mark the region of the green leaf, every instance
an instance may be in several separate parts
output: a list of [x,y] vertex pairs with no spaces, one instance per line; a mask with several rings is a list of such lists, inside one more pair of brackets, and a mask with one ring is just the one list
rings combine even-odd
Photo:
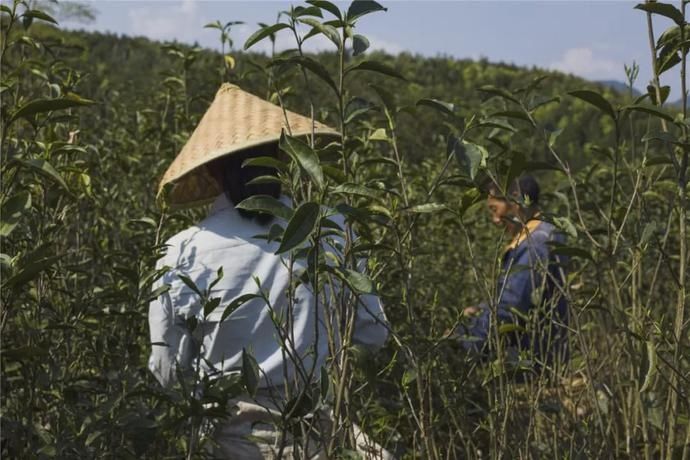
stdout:
[[268,37],[273,36],[279,31],[289,27],[287,24],[281,23],[277,23],[260,29],[250,36],[245,42],[244,46],[244,50],[248,50],[252,46],[264,39]]
[[283,132],[280,139],[279,145],[281,149],[286,153],[306,172],[317,187],[322,190],[324,184],[324,180],[323,171],[321,167],[319,158],[315,151],[307,144],[299,139],[288,135]]
[[682,26],[684,22],[684,18],[682,13],[674,6],[670,4],[658,2],[651,3],[645,3],[636,5],[634,8],[650,13],[655,14],[666,17],[674,21],[677,25]]
[[252,397],[255,396],[260,382],[260,369],[255,359],[247,350],[243,348],[242,357],[242,382],[246,390]]
[[324,24],[317,20],[312,18],[304,18],[299,21],[312,27],[313,27],[312,32],[308,33],[304,38],[306,40],[307,38],[320,33],[327,37],[328,39],[336,45],[337,49],[340,49],[341,43],[341,37],[339,33],[336,28],[330,25]]
[[33,260],[26,265],[20,268],[16,274],[5,280],[2,284],[3,289],[19,287],[29,282],[45,270],[49,268],[64,256],[60,255],[55,256],[49,256],[36,259]]
[[584,249],[576,247],[562,246],[556,246],[550,251],[554,255],[560,255],[570,257],[577,257],[587,259],[593,261],[594,260],[590,252]]
[[308,0],[307,3],[315,6],[321,9],[329,12],[335,16],[340,20],[342,20],[342,15],[340,9],[334,4],[329,1],[323,0]]
[[524,332],[525,330],[524,328],[516,324],[512,323],[505,323],[498,326],[498,334],[503,335],[515,332]]
[[374,12],[381,11],[387,11],[387,9],[375,1],[369,0],[354,0],[348,9],[346,16],[347,21],[351,24],[359,18],[363,16]]
[[56,182],[67,191],[69,192],[69,188],[61,175],[51,164],[44,160],[40,159],[30,159],[28,160],[18,159],[13,160],[27,168],[46,177],[51,179]]
[[655,344],[651,341],[646,341],[647,358],[648,366],[644,381],[639,391],[642,393],[648,390],[652,384],[657,371],[657,354]]
[[429,107],[439,112],[447,115],[454,116],[455,114],[455,108],[454,104],[435,99],[424,98],[417,101],[416,106],[424,106]]
[[314,230],[318,221],[320,214],[320,208],[318,204],[313,202],[308,202],[303,204],[297,209],[286,227],[280,246],[275,254],[280,254],[296,248],[306,241]]
[[216,297],[209,299],[204,305],[204,317],[206,317],[218,307],[220,303],[221,299],[220,297]]
[[57,21],[45,12],[38,10],[29,10],[24,12],[22,16],[25,17],[29,17],[42,20],[53,24],[58,25]]
[[223,322],[229,315],[242,305],[247,302],[256,298],[260,298],[259,294],[243,294],[234,299],[231,303],[226,306],[220,318],[219,322]]
[[455,138],[450,138],[454,140],[449,144],[450,150],[454,153],[457,160],[465,174],[473,180],[481,168],[486,166],[486,161],[488,157],[488,151],[482,146],[469,142],[463,140],[462,142]]
[[512,94],[508,91],[502,88],[499,88],[492,85],[483,85],[478,90],[485,93],[489,94],[491,96],[495,96],[512,102],[518,105],[521,105],[520,101]]
[[323,18],[323,15],[321,9],[315,6],[306,7],[298,6],[293,9],[293,18],[297,18],[305,16],[313,16]]
[[307,56],[293,56],[288,58],[282,58],[274,59],[268,66],[273,66],[283,64],[295,64],[301,66],[315,75],[327,84],[338,94],[338,88],[328,71],[321,63]]
[[639,246],[643,246],[646,245],[655,233],[657,229],[656,227],[656,223],[653,221],[647,223],[644,228],[640,239]]
[[380,62],[371,60],[365,60],[349,66],[345,69],[344,74],[346,75],[354,71],[370,71],[379,73],[406,81],[406,78],[400,73],[396,70],[389,66]]
[[183,282],[186,285],[202,299],[206,298],[205,297],[205,296],[197,286],[192,279],[184,275],[178,274],[178,276]]
[[[670,93],[670,86],[666,85],[659,88],[660,98],[662,100],[657,100],[657,94],[655,86],[651,85],[647,85],[647,94],[654,105],[659,106],[665,103]],[[638,105],[638,101],[635,101],[634,105]]]
[[250,158],[246,160],[242,163],[242,167],[249,166],[253,166],[266,167],[275,169],[279,171],[283,171],[287,170],[288,166],[287,164],[275,158],[271,157],[267,157],[258,157]]
[[361,196],[373,199],[378,199],[377,192],[373,189],[357,184],[349,183],[345,183],[335,187],[332,191],[332,193],[336,193]]
[[254,195],[240,202],[236,207],[241,209],[269,214],[288,221],[293,215],[293,210],[282,202],[275,198],[267,195]]
[[596,92],[588,90],[577,90],[568,92],[568,94],[572,96],[582,100],[594,106],[601,111],[606,114],[610,116],[615,120],[617,119],[617,115],[612,105],[600,94]]
[[417,380],[418,376],[417,370],[414,368],[409,368],[404,371],[401,382],[403,388],[408,388],[410,384],[416,380]]
[[53,99],[38,99],[30,101],[15,111],[9,118],[8,125],[20,118],[26,118],[31,117],[37,114],[58,110],[63,110],[69,108],[85,106],[95,104],[95,101],[85,99],[75,95],[68,95],[64,97]]
[[356,34],[352,37],[353,47],[353,56],[357,56],[365,52],[369,48],[370,44],[369,40],[363,35]]
[[674,117],[668,113],[661,109],[656,108],[647,106],[639,105],[631,105],[623,108],[623,110],[628,111],[636,111],[645,113],[665,120],[670,122],[674,122]]
[[335,267],[334,270],[346,283],[355,293],[362,294],[375,294],[374,284],[372,280],[366,275],[351,269]]
[[390,141],[390,139],[387,134],[385,128],[379,128],[371,134],[368,139],[370,141]]
[[214,21],[216,22],[208,23],[202,27],[207,28],[214,28],[222,31],[223,29],[222,25],[219,20]]
[[31,207],[31,194],[25,191],[16,194],[9,198],[2,206],[2,210],[0,216],[0,236],[7,237],[18,224],[23,214],[29,211]]
[[558,228],[562,230],[571,237],[576,238],[577,236],[577,231],[575,225],[566,217],[557,217],[553,219],[554,223]]
[[407,212],[414,213],[429,213],[446,210],[448,209],[446,205],[439,203],[427,203],[413,206],[404,210]]
[[273,175],[263,175],[253,178],[245,184],[249,186],[251,185],[272,184],[282,184],[281,180],[277,177]]
[[320,394],[322,401],[327,401],[328,399],[331,387],[328,372],[325,366],[322,366],[320,372]]
[[510,132],[514,133],[518,130],[509,123],[502,120],[496,120],[492,119],[490,120],[482,121],[476,126],[480,127],[493,128]]
[[528,122],[533,126],[535,126],[534,122],[526,112],[519,110],[514,111],[501,111],[491,114],[490,117],[503,117],[516,119]]

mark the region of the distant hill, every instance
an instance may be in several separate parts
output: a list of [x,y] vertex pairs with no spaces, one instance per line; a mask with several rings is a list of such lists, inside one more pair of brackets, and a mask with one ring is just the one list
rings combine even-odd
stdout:
[[[598,80],[594,82],[603,86],[614,90],[622,94],[628,95],[629,88],[627,84],[623,82],[615,80]],[[633,96],[635,97],[639,96],[643,93],[633,87]]]
[[[545,130],[563,130],[558,139],[559,152],[575,169],[590,162],[584,153],[586,144],[606,145],[611,142],[609,121],[590,105],[567,95],[570,90],[588,89],[600,92],[612,102],[625,103],[628,98],[625,84],[614,81],[594,82],[556,71],[466,59],[460,60],[444,56],[431,57],[402,53],[394,56],[379,52],[367,52],[365,57],[385,64],[403,74],[407,80],[384,77],[374,72],[360,72],[348,80],[349,93],[377,104],[380,100],[371,85],[386,88],[399,107],[414,108],[421,98],[437,99],[454,104],[458,115],[464,118],[479,116],[489,118],[496,113],[518,131],[534,129],[516,115],[512,104],[479,89],[485,86],[493,86],[515,92],[528,107],[540,107],[534,113]],[[159,95],[181,89],[170,82],[184,73],[181,61],[165,49],[165,44],[140,37],[128,37],[107,33],[59,30],[43,26],[40,34],[56,44],[56,52],[85,75],[79,88],[82,95],[100,101],[102,107],[127,107],[128,113],[146,113],[160,103]],[[448,132],[443,116],[426,107],[417,107],[414,112],[404,111],[399,118],[399,138],[409,161],[418,164],[431,157],[436,158],[445,148],[445,137]],[[222,56],[218,52],[177,43],[177,47],[184,53],[193,52],[194,56],[185,72],[186,92],[192,96],[188,108],[192,121],[202,114],[223,79]],[[294,111],[309,113],[309,99],[302,95],[312,94],[320,120],[336,126],[335,103],[331,89],[319,79],[312,76],[308,90],[296,70],[285,68],[282,76],[290,90],[283,95],[283,102]],[[229,79],[255,94],[265,96],[270,93],[266,78],[256,67],[268,63],[265,55],[232,51],[237,64]],[[538,161],[552,161],[552,157],[541,145],[527,142],[530,135],[510,136],[510,149],[524,153],[527,158]],[[336,53],[323,52],[312,56],[334,75],[338,66]],[[524,93],[535,81],[538,88]]]

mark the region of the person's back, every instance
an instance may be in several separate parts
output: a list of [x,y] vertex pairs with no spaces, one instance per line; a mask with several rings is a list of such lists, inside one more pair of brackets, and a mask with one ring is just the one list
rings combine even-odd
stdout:
[[[256,237],[268,233],[269,227],[242,216],[222,194],[216,201],[209,216],[199,224],[176,235],[167,242],[167,253],[159,262],[159,267],[168,266],[172,268],[159,280],[159,285],[168,284],[171,289],[151,304],[150,315],[153,349],[150,367],[161,383],[167,386],[174,378],[174,363],[189,369],[196,353],[184,324],[187,318],[194,317],[200,320],[203,331],[201,370],[208,375],[220,375],[240,368],[242,351],[246,349],[252,353],[261,369],[262,387],[278,386],[284,383],[285,374],[291,380],[300,371],[323,365],[328,352],[328,335],[325,323],[324,305],[320,303],[318,313],[311,286],[299,283],[293,295],[294,302],[289,302],[287,295],[291,279],[287,258],[275,254],[280,243]],[[383,314],[377,298],[373,296],[362,296],[367,311],[361,311],[353,340],[381,347],[387,336]],[[203,292],[215,281],[209,296],[221,299],[219,305],[204,318],[199,296],[179,276],[187,276]],[[261,298],[250,299],[238,307],[220,323],[225,307],[242,295],[258,293],[260,288],[268,297],[270,305]],[[297,259],[292,268],[294,278],[305,268],[304,261]],[[289,319],[291,341],[279,335]],[[222,277],[216,282],[217,270],[222,267]],[[291,359],[285,360],[285,347]],[[289,200],[283,196],[282,201],[289,206]],[[176,326],[169,325],[172,317]],[[275,221],[283,226],[285,221]]]

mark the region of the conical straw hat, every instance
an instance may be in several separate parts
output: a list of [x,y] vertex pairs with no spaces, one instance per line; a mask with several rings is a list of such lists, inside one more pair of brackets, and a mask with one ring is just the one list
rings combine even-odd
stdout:
[[[236,86],[226,83],[221,86],[213,102],[181,151],[168,168],[159,184],[158,196],[166,189],[165,199],[173,207],[189,206],[206,203],[222,193],[217,184],[207,172],[203,165],[219,157],[273,142],[278,142],[282,130],[293,136],[304,136],[312,133],[312,119],[286,110],[249,93]],[[322,123],[314,122],[314,134],[338,136],[338,132]]]

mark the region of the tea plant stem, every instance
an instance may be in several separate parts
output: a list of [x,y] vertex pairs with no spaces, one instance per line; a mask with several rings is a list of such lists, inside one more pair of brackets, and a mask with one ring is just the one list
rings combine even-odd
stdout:
[[[688,160],[688,151],[681,151],[680,168],[678,172],[678,197],[679,240],[680,245],[678,254],[679,260],[677,302],[675,310],[674,331],[673,337],[675,343],[673,357],[673,365],[679,369],[683,339],[683,333],[686,293],[685,281],[686,275],[687,240],[686,217],[687,213],[686,196],[686,172]],[[678,380],[678,372],[674,368],[670,376],[669,393],[668,435],[666,446],[666,458],[670,460],[673,456],[677,426],[678,396],[677,384]],[[686,64],[687,60],[687,55],[683,50],[686,38],[685,22],[680,26],[681,48],[681,81],[683,116],[684,121],[687,116]],[[683,141],[687,141],[687,128],[684,123],[681,128]],[[685,21],[685,1],[680,0],[680,6],[683,17]]]
[[[660,82],[658,70],[658,65],[657,61],[655,40],[653,28],[652,14],[648,12],[646,14],[647,22],[648,39],[651,55],[653,75],[652,80],[652,85],[654,88],[656,97],[658,102],[661,102],[661,97]],[[661,125],[664,132],[668,132],[668,128],[665,120],[661,119]],[[645,3],[649,4],[654,3],[654,0],[646,0]]]

